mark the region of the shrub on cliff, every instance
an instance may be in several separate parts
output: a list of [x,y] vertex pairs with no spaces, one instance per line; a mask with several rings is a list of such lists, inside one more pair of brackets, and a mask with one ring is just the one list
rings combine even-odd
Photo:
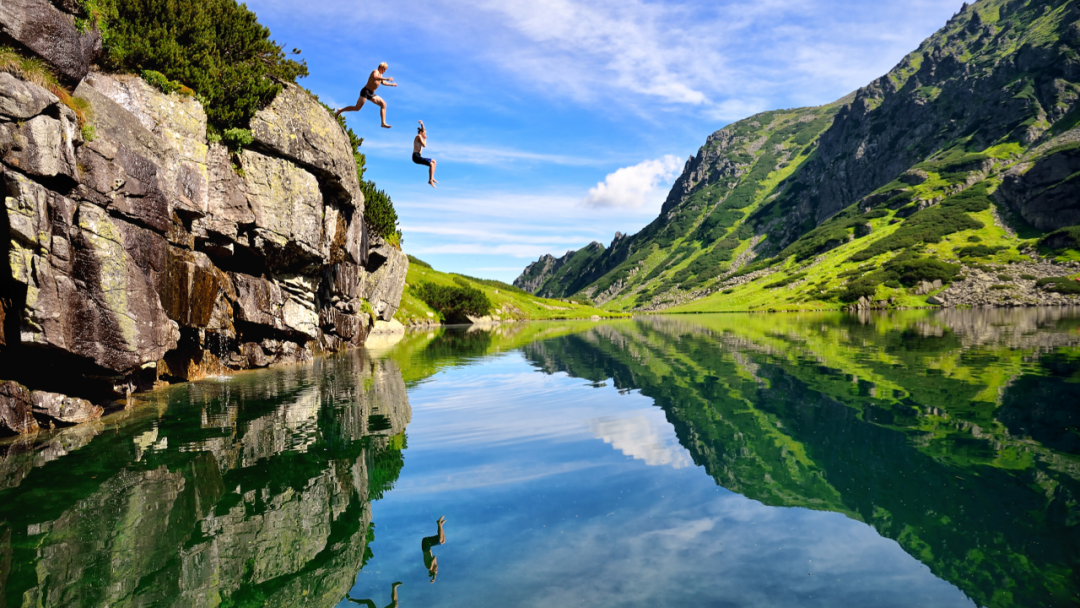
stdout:
[[458,286],[449,286],[430,283],[421,283],[416,290],[418,297],[441,314],[449,322],[467,322],[466,316],[485,316],[491,309],[492,305],[485,293],[478,289],[464,285]]
[[360,184],[365,200],[364,219],[369,229],[391,243],[400,247],[402,240],[402,236],[398,226],[398,217],[389,196],[384,191],[377,188],[374,182],[367,180],[361,180]]
[[175,0],[81,0],[83,6],[103,31],[105,49],[104,66],[110,69],[134,72],[149,70],[159,73],[165,82],[174,81],[190,87],[204,103],[209,122],[217,129],[245,128],[258,109],[270,103],[281,89],[280,81],[292,82],[308,73],[306,63],[288,58],[282,47],[271,40],[269,30],[258,23],[255,14],[234,0],[201,0],[197,2],[182,2]]

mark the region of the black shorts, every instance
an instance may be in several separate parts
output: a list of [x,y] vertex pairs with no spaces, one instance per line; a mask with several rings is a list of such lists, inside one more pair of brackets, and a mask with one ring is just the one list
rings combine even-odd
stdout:
[[363,88],[360,93],[360,96],[365,99],[374,101],[373,100],[375,96],[375,92],[366,88]]
[[430,166],[432,162],[432,159],[423,157],[418,153],[414,152],[412,156],[412,159],[415,164],[422,165]]

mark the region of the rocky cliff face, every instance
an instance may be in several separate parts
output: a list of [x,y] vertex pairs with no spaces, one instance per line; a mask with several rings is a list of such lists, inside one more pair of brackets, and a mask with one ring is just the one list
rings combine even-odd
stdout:
[[[362,345],[375,319],[390,320],[399,305],[408,263],[405,255],[365,229],[364,204],[348,139],[331,115],[303,90],[291,84],[250,123],[255,143],[235,152],[206,139],[206,115],[198,101],[175,94],[166,95],[134,76],[92,72],[78,85],[74,95],[87,101],[94,137],[85,137],[75,114],[44,88],[0,72],[0,257],[0,379],[26,388],[0,384],[0,432],[20,432],[97,413],[114,398],[164,382],[191,380],[219,372],[312,360],[313,355]],[[82,414],[51,416],[44,392],[70,396],[68,410],[82,408]],[[0,25],[12,36],[11,15],[7,3],[0,12]]]

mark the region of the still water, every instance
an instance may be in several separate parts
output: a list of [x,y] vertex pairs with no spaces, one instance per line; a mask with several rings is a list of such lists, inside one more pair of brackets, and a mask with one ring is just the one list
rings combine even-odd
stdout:
[[325,358],[311,365],[248,373],[161,390],[128,411],[98,423],[0,443],[0,607],[346,606],[1068,606],[1080,601],[1080,314],[1042,309],[981,312],[654,317],[610,322],[556,322],[412,333],[394,347]]

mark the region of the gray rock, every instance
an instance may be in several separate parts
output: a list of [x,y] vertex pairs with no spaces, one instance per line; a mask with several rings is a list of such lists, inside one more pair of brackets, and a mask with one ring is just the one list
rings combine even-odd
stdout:
[[62,12],[46,0],[4,0],[0,5],[0,35],[10,37],[53,66],[61,77],[74,83],[83,79],[89,71],[91,65],[102,49],[101,33],[94,29],[84,32],[79,32],[71,15]]
[[927,298],[927,303],[931,305],[942,305],[946,304],[946,301],[935,296],[931,296]]
[[24,120],[40,115],[47,107],[60,102],[55,95],[36,84],[21,80],[6,72],[0,72],[0,114],[18,120]]
[[53,177],[61,175],[76,179],[78,172],[72,138],[61,121],[45,115],[41,115],[27,121],[18,123],[0,123],[0,160],[6,164],[32,175],[42,177]]
[[369,254],[368,272],[361,287],[360,296],[369,301],[377,316],[385,321],[391,320],[399,307],[409,263],[407,256],[398,249],[377,237],[373,241],[374,245]]
[[[308,339],[318,338],[319,317],[312,302],[307,302],[302,295],[298,295],[282,288],[282,284],[289,285],[289,281],[305,282],[311,280],[298,274],[281,281],[274,281],[237,273],[229,273],[236,295],[236,318],[241,321],[283,332],[294,333]],[[305,293],[304,288],[299,286],[292,289],[299,294]]]
[[39,430],[39,426],[32,414],[32,403],[31,392],[23,386],[15,382],[9,381],[0,381],[0,432],[23,434],[34,433]]
[[[9,195],[5,200],[5,209],[23,226],[12,241],[9,262],[12,278],[26,288],[21,335],[22,344],[62,350],[88,358],[104,368],[126,373],[157,359],[176,345],[179,335],[176,324],[169,321],[156,294],[158,275],[165,270],[166,243],[162,237],[112,217],[93,205],[76,203],[10,171],[4,175]],[[27,208],[34,209],[30,216],[23,212]],[[41,223],[41,217],[49,217],[48,223]]]
[[255,223],[254,235],[249,246],[266,260],[269,268],[276,270],[293,269],[317,264],[329,258],[329,244],[324,237],[323,199],[317,179],[310,172],[284,160],[245,150],[241,155],[244,172],[244,185],[248,203],[254,215]]
[[918,185],[926,182],[929,178],[929,174],[925,171],[913,168],[908,170],[900,176],[899,181],[909,185]]
[[73,398],[60,394],[41,391],[32,391],[33,412],[64,423],[79,424],[100,419],[104,412],[102,407],[83,399]]
[[1041,158],[1033,164],[1021,164],[1006,172],[997,195],[1035,227],[1047,231],[1080,224],[1080,205],[1076,204],[1080,197],[1080,184],[1069,177],[1080,171],[1080,150],[1073,149],[1060,152]]
[[321,175],[325,183],[333,187],[335,197],[339,203],[353,206],[363,212],[363,197],[360,193],[356,167],[347,136],[333,116],[303,89],[293,84],[287,84],[284,89],[268,107],[258,112],[251,122],[251,132],[258,144]]

